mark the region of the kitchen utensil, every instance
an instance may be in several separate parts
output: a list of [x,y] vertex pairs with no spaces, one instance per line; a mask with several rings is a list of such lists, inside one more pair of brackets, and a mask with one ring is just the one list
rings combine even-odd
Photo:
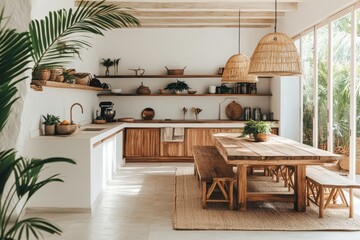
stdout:
[[136,76],[141,76],[145,73],[145,69],[143,69],[139,67],[137,68],[139,69],[130,69],[128,70],[134,71]]
[[99,105],[100,109],[101,107],[101,111],[100,115],[101,117],[106,119],[105,112],[108,109],[112,109],[114,104],[112,102],[108,101],[109,102],[100,102]]
[[121,122],[133,122],[136,120],[133,118],[119,118],[118,121]]
[[118,94],[120,94],[122,91],[122,89],[111,89],[111,93]]
[[184,69],[185,71],[186,66],[182,69],[171,69],[167,68],[167,66],[164,67],[168,70],[167,71],[168,75],[183,75],[184,73]]
[[242,112],[242,106],[238,103],[234,101],[227,105],[227,106],[225,110],[226,115],[229,119],[234,120],[239,120]]
[[77,124],[68,124],[64,125],[60,124],[57,124],[56,127],[56,133],[60,135],[69,135],[73,133],[77,130],[78,126]]
[[104,114],[107,122],[112,122],[114,117],[115,117],[116,111],[111,108],[109,108],[105,110]]
[[151,93],[151,91],[149,87],[143,85],[143,82],[141,82],[141,84],[138,88],[137,90],[137,94],[142,95],[150,95]]
[[155,111],[151,108],[146,108],[142,111],[141,116],[144,120],[151,120],[153,119],[155,115]]

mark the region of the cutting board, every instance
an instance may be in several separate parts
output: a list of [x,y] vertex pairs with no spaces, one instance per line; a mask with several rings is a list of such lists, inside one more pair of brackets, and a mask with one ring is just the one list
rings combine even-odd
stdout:
[[226,114],[226,109],[227,105],[233,102],[234,101],[239,104],[241,105],[240,103],[240,99],[235,97],[230,97],[232,98],[225,98],[225,100],[221,103],[220,104],[220,112],[219,110],[220,114],[219,119],[222,120],[229,120],[229,119]]

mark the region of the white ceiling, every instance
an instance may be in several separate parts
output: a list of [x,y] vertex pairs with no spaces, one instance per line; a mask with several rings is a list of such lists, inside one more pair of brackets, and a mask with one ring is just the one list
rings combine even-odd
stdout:
[[[131,8],[128,12],[135,16],[140,20],[142,27],[149,28],[160,28],[179,27],[183,28],[218,27],[237,28],[239,20],[238,18],[239,10],[241,10],[241,27],[250,28],[269,28],[273,26],[274,22],[274,18],[275,0],[233,0],[231,1],[211,0],[130,0],[126,1],[118,0],[106,1],[109,4],[116,4],[122,7]],[[287,12],[297,10],[298,3],[306,0],[278,0],[278,18],[284,17]]]

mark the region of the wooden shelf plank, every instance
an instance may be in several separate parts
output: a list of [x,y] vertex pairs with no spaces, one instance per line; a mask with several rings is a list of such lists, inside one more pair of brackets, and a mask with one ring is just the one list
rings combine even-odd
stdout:
[[203,74],[201,75],[144,75],[140,76],[132,75],[111,75],[107,76],[103,75],[95,75],[96,78],[221,78],[221,75],[214,75],[208,74],[210,75]]
[[121,94],[103,93],[99,93],[98,96],[126,96],[149,97],[153,97],[157,96],[162,97],[168,96],[175,97],[192,97],[209,96],[213,97],[234,96],[232,97],[252,96],[256,97],[263,96],[272,96],[272,94],[153,94],[147,95],[129,94]]
[[36,80],[32,80],[32,84],[37,85],[35,86],[40,86],[56,88],[64,88],[77,89],[88,90],[99,91],[103,91],[104,89],[102,88],[94,87],[86,85],[77,84],[73,84],[58,82],[52,81]]

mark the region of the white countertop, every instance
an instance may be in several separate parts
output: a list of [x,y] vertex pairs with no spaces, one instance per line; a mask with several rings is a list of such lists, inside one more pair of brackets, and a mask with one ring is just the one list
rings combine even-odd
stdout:
[[[215,123],[174,123],[170,122],[154,123],[146,123],[142,122],[138,123],[134,122],[113,122],[115,123],[97,124],[89,124],[81,126],[76,132],[70,135],[41,136],[34,137],[36,139],[47,140],[82,140],[90,140],[91,144],[95,143],[101,140],[126,128],[153,128],[172,127],[195,128],[240,128],[244,127],[244,122]],[[103,128],[103,130],[95,131],[83,131],[87,128]],[[272,122],[272,127],[278,127],[278,122]]]

